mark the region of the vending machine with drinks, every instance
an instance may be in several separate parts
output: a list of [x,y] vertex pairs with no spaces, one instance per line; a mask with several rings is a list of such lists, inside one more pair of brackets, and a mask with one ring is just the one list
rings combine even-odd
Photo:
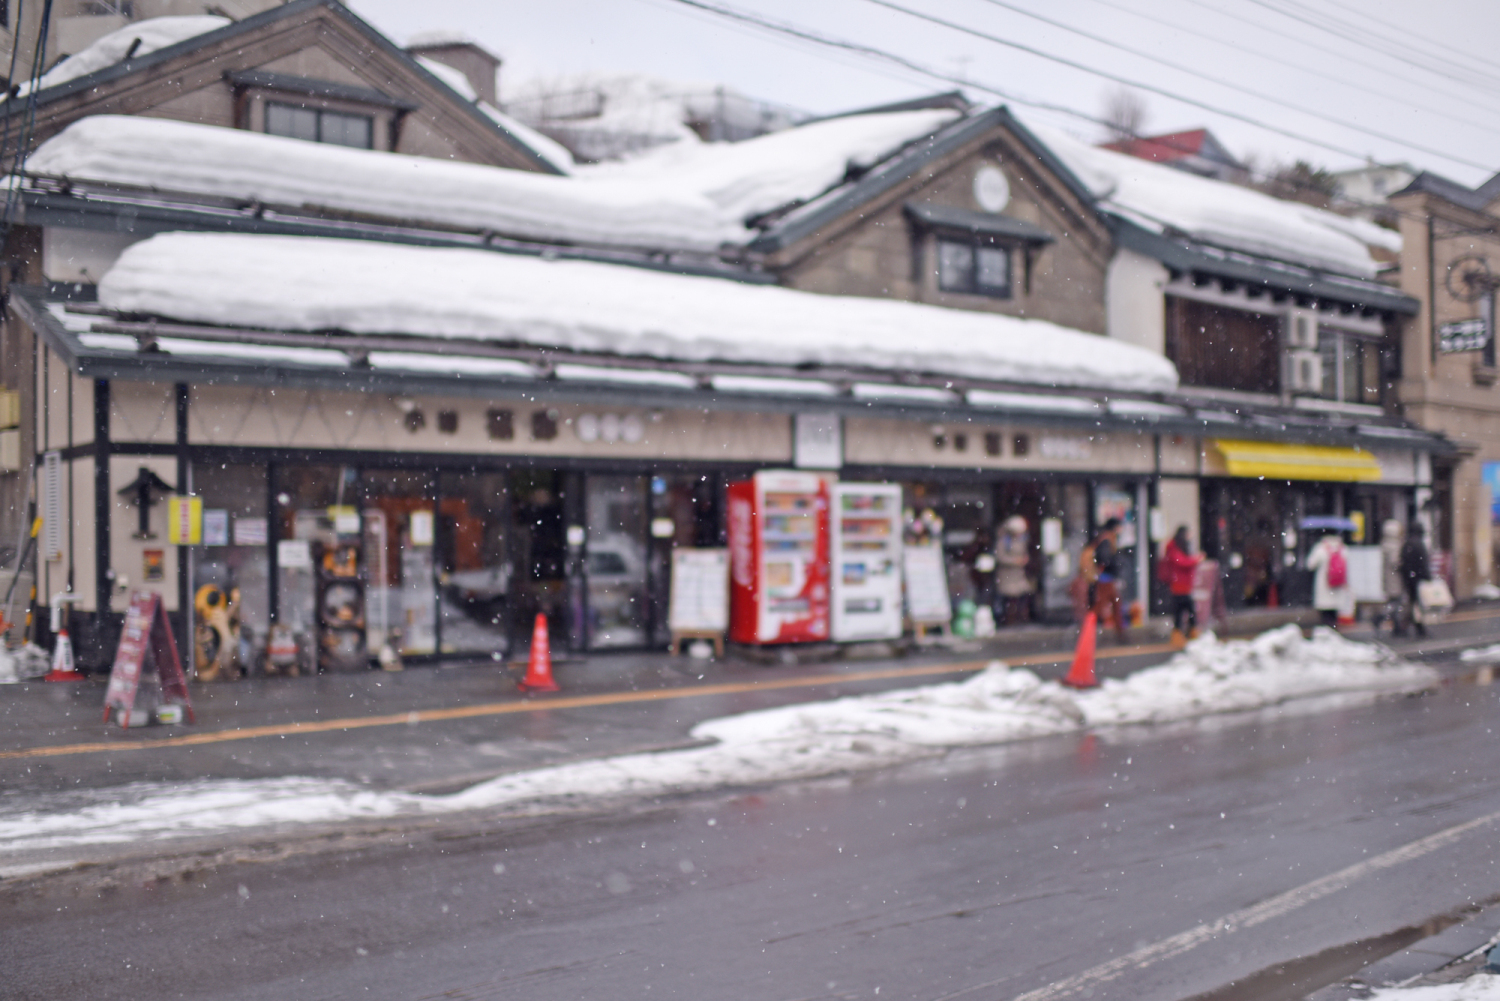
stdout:
[[832,487],[832,637],[837,641],[862,641],[900,638],[903,631],[902,548],[903,537],[901,488],[897,485],[879,484],[839,483]]
[[778,471],[760,471],[751,480],[730,484],[728,491],[728,512],[731,571],[731,638],[737,642],[759,644],[825,641],[830,638],[829,539],[829,490],[823,478],[815,474]]

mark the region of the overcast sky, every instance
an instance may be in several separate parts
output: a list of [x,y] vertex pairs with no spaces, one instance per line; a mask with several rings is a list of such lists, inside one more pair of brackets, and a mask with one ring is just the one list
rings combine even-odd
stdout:
[[[1100,127],[1067,114],[1033,108],[1026,100],[1060,106],[1097,118],[1114,83],[1088,71],[1096,70],[1139,83],[1148,111],[1148,133],[1208,126],[1239,156],[1252,155],[1262,165],[1302,158],[1339,170],[1365,159],[1410,163],[1472,185],[1500,170],[1500,62],[1477,54],[1500,43],[1500,4],[1487,0],[1003,0],[888,0],[960,27],[943,27],[881,5],[887,0],[702,0],[815,33],[854,42],[1006,94],[1008,104],[1025,119],[1059,126],[1097,140]],[[880,60],[782,36],[669,0],[351,0],[355,10],[400,42],[423,30],[463,31],[505,59],[500,94],[524,80],[588,72],[639,73],[674,80],[721,83],[753,96],[819,114],[951,89],[952,85]],[[1079,64],[1070,66],[960,30],[968,29]],[[983,103],[1000,103],[1003,98],[975,86],[969,96]],[[1069,27],[1137,52],[1083,37]],[[1032,12],[1066,27],[1043,23],[1022,12]],[[1243,118],[1294,134],[1285,136]]]

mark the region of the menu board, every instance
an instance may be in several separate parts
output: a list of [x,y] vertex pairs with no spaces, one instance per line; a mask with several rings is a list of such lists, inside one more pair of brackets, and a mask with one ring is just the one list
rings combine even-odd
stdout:
[[687,633],[692,632],[719,633],[726,632],[729,625],[728,549],[686,548],[673,549],[668,624],[670,631]]
[[154,662],[160,685],[163,703],[175,702],[184,706],[191,721],[192,711],[185,678],[172,633],[159,595],[153,592],[140,591],[133,593],[124,620],[122,633],[106,692],[104,719],[108,720],[111,708],[120,708],[121,726],[128,726],[148,653]]
[[904,549],[903,556],[907,615],[912,621],[918,623],[946,623],[953,617],[941,547],[937,545],[909,545]]

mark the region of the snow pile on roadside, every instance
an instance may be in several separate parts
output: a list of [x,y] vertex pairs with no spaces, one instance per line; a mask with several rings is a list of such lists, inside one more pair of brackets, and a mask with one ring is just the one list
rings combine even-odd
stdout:
[[411,247],[374,242],[301,237],[177,232],[160,234],[127,248],[98,284],[99,301],[110,308],[193,321],[272,329],[476,338],[572,350],[685,361],[828,365],[964,376],[1052,386],[1093,386],[1152,391],[1175,389],[1176,369],[1166,358],[1143,348],[1039,320],[890,300],[820,294],[714,278],[677,275],[585,261],[549,260],[476,250]]
[[1438,678],[1431,669],[1407,662],[1384,646],[1351,642],[1329,628],[1315,628],[1312,639],[1304,639],[1298,626],[1288,625],[1251,639],[1220,643],[1206,635],[1165,664],[1133,674],[1125,680],[1105,680],[1099,690],[1082,694],[1078,700],[1090,725],[1156,723],[1208,714],[1254,709],[1292,699],[1353,690],[1426,688]]
[[1500,974],[1479,973],[1457,983],[1416,987],[1379,989],[1371,995],[1369,1001],[1500,1001]]
[[135,786],[99,794],[124,798],[51,811],[35,809],[0,815],[0,854],[63,846],[180,837],[228,829],[479,810],[525,810],[578,804],[595,799],[687,793],[860,771],[938,756],[951,748],[1078,732],[1090,726],[1143,724],[1259,708],[1303,697],[1341,691],[1418,690],[1436,682],[1436,672],[1398,659],[1385,648],[1353,643],[1326,629],[1305,641],[1294,625],[1249,640],[1220,644],[1208,635],[1164,665],[1080,694],[997,662],[965,681],[783,707],[706,721],[690,732],[706,746],[576,762],[503,776],[448,796],[370,791],[346,782],[304,778],[199,782],[173,786]]
[[1459,656],[1461,662],[1478,662],[1483,663],[1500,662],[1500,644],[1494,644],[1489,646],[1464,649]]

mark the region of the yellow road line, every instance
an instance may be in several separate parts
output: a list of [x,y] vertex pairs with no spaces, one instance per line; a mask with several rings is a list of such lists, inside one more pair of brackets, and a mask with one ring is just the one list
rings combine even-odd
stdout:
[[[812,675],[807,677],[705,685],[675,689],[659,689],[531,699],[337,719],[251,727],[192,734],[158,740],[82,743],[0,751],[0,759],[34,758],[203,745],[265,737],[288,736],[519,713],[604,706],[809,687],[840,683],[977,672],[993,661],[986,660]],[[1035,666],[1070,661],[1071,654],[1042,654],[1005,659],[1013,667]],[[1147,655],[1171,650],[1167,644],[1102,649],[1098,657]]]

